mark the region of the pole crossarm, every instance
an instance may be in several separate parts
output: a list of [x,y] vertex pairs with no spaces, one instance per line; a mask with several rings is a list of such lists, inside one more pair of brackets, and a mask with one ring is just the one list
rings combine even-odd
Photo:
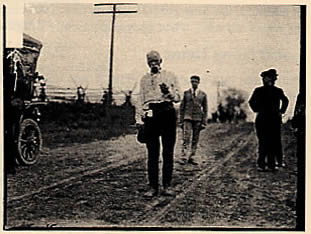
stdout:
[[98,6],[113,5],[137,5],[137,3],[96,3],[98,4],[94,4],[94,6]]
[[97,14],[104,14],[119,13],[137,13],[137,11],[96,11],[92,13]]

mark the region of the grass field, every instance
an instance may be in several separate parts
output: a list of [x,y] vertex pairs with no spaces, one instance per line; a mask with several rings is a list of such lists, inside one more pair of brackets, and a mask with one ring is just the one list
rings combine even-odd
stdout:
[[69,103],[50,103],[40,108],[42,115],[40,126],[43,135],[44,147],[54,148],[69,143],[85,143],[100,140],[104,140],[133,132],[133,128],[129,126],[134,124],[135,111],[134,107],[125,107],[119,106],[105,107],[101,104],[85,103],[87,104]]

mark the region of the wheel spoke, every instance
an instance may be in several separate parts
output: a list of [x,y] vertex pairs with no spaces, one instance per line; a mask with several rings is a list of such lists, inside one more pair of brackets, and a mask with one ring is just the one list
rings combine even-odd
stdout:
[[31,159],[31,155],[29,151],[29,148],[26,152],[26,158],[29,162],[29,159]]
[[29,150],[28,151],[27,158],[28,160],[32,160],[33,159],[32,155],[33,156],[31,152],[33,151]]
[[26,153],[27,155],[27,147],[23,147],[25,148],[22,148],[22,153],[21,157],[25,159],[27,158]]
[[28,160],[32,161],[34,157],[33,156],[32,151],[30,149],[26,152],[28,152],[27,157]]
[[24,149],[24,154],[23,156],[25,160],[31,161],[35,159],[37,154],[38,154],[39,151],[37,146],[33,145],[28,145],[30,146],[26,146]]
[[26,144],[22,144],[21,147],[21,149],[22,153],[26,148],[27,150],[27,145]]

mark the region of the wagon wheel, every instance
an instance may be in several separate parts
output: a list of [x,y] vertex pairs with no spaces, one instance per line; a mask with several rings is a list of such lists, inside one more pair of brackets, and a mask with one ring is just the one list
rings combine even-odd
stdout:
[[42,137],[40,129],[38,125],[34,120],[30,119],[26,119],[22,121],[18,135],[17,142],[17,151],[18,149],[17,158],[18,162],[22,165],[30,165],[35,164],[39,156],[42,145]]

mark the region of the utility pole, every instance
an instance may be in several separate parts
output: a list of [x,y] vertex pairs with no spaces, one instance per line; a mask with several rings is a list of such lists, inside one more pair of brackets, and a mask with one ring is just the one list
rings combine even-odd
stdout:
[[112,87],[113,67],[113,63],[114,35],[115,20],[116,14],[133,13],[137,13],[137,11],[130,10],[132,11],[117,10],[117,6],[120,5],[138,5],[135,3],[98,3],[93,5],[96,7],[97,6],[111,6],[113,7],[111,11],[94,11],[94,14],[112,14],[112,20],[111,37],[110,54],[110,58],[109,77],[108,96],[108,105],[110,105],[111,107],[112,101]]

